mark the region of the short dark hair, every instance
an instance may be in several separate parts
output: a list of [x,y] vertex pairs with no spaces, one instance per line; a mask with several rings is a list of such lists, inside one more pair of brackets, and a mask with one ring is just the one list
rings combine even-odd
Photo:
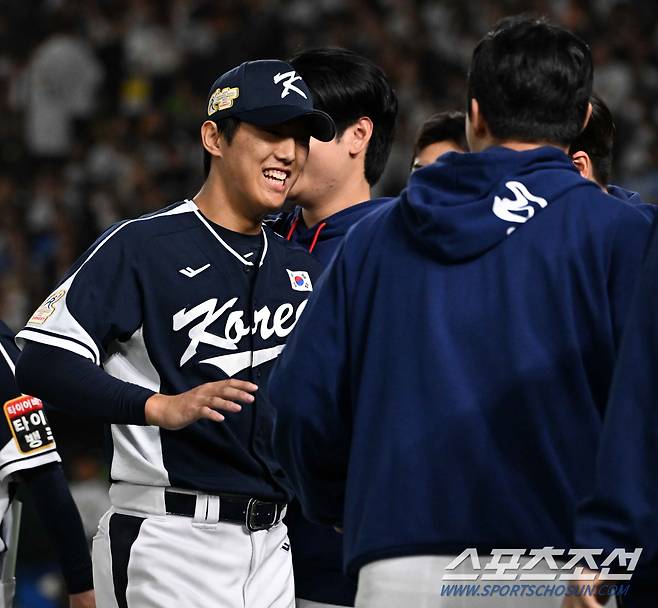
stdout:
[[365,178],[372,187],[380,179],[389,156],[393,140],[398,105],[397,98],[384,72],[370,60],[352,51],[340,48],[327,47],[303,51],[291,58],[289,62],[302,77],[313,94],[315,108],[325,111],[334,119],[337,131],[337,138],[341,137],[347,128],[363,117],[369,117],[373,123],[373,132],[365,155]]
[[[216,123],[218,131],[224,138],[226,142],[230,145],[241,122],[240,120],[234,117],[229,117],[213,121]],[[212,158],[211,154],[206,150],[204,148],[203,155],[204,179],[208,177]]]
[[609,183],[612,169],[614,144],[615,140],[615,126],[611,112],[605,103],[595,92],[591,97],[592,113],[586,127],[572,143],[569,149],[569,154],[572,155],[579,151],[586,152],[591,159],[595,182],[603,186]]
[[416,136],[414,147],[414,157],[418,155],[421,150],[434,143],[445,141],[451,141],[455,143],[464,151],[468,150],[465,132],[465,113],[458,111],[445,111],[433,115],[426,119],[420,127]]
[[470,112],[471,99],[475,98],[491,134],[499,140],[512,139],[528,142],[543,141],[567,147],[582,130],[592,87],[593,69],[590,49],[586,43],[566,29],[553,25],[542,19],[518,16],[501,20],[477,45],[473,53],[468,79],[467,111]]

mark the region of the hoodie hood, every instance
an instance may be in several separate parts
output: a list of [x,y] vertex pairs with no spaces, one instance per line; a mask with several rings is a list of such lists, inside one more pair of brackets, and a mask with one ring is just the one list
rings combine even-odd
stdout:
[[566,154],[557,148],[547,146],[521,152],[501,147],[493,147],[479,153],[449,153],[440,157],[439,161],[411,174],[406,190],[400,195],[399,201],[405,227],[417,241],[443,261],[456,262],[480,256],[503,241],[511,234],[549,206],[551,202],[564,192],[580,185],[587,187],[592,185],[581,177]]

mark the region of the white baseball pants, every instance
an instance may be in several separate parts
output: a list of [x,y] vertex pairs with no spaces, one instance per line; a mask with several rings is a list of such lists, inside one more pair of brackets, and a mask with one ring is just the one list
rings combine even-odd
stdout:
[[[201,521],[194,518],[141,511],[132,499],[129,509],[119,507],[112,496],[114,504],[102,518],[93,545],[94,580],[97,608],[294,608],[294,586],[290,548],[285,524],[281,523],[270,529],[250,533],[245,527],[234,523]],[[144,500],[142,504],[152,510],[153,505]]]
[[[442,595],[443,577],[446,566],[457,556],[414,556],[380,560],[367,564],[359,570],[358,587],[355,604],[356,608],[399,608],[404,607],[425,608],[560,608],[564,596],[540,597],[505,597],[501,596],[479,597],[470,596],[448,597]],[[538,573],[539,569],[532,571]]]

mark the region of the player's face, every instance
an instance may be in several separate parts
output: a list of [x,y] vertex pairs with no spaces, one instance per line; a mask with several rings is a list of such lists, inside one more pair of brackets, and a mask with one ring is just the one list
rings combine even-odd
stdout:
[[230,201],[249,213],[265,214],[278,209],[282,206],[305,164],[308,154],[309,135],[303,123],[299,121],[292,122],[265,128],[242,122],[236,132],[222,159],[222,174],[230,196],[236,200]]
[[348,147],[344,139],[335,138],[329,142],[323,142],[311,137],[308,160],[301,176],[290,191],[290,198],[306,208],[321,204],[326,199],[330,199],[335,192],[341,187],[352,169]]
[[433,143],[420,150],[416,157],[414,159],[412,170],[415,170],[421,168],[434,162],[442,155],[448,152],[456,152],[463,153],[464,151],[456,142],[448,140]]

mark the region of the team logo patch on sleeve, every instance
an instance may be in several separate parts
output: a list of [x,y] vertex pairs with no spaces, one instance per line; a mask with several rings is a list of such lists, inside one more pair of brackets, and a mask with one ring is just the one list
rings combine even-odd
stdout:
[[28,324],[42,324],[56,311],[56,303],[65,296],[67,290],[58,290],[49,296],[35,312],[29,320]]
[[311,280],[308,272],[304,271],[295,271],[286,269],[290,280],[292,289],[298,291],[313,291]]
[[51,428],[44,413],[42,401],[37,398],[26,395],[22,395],[5,403],[3,409],[15,442],[18,449],[21,453],[26,454],[54,447],[54,440]]

